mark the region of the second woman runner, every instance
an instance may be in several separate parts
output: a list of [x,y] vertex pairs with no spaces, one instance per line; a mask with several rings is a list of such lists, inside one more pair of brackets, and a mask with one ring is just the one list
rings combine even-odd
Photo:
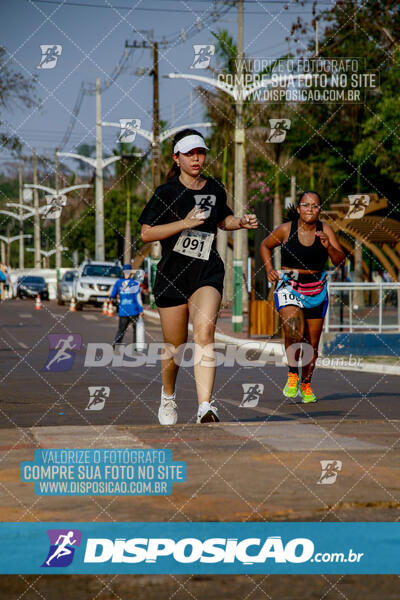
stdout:
[[[144,242],[161,241],[162,255],[158,264],[154,288],[155,301],[160,315],[161,325],[165,344],[176,349],[187,342],[189,317],[193,325],[193,337],[197,354],[194,358],[194,371],[198,401],[197,423],[219,421],[216,407],[212,403],[211,397],[215,376],[215,364],[213,347],[215,328],[223,291],[224,265],[216,249],[216,239],[217,227],[227,230],[248,229],[257,229],[257,217],[251,214],[236,218],[227,204],[224,186],[214,178],[201,176],[205,160],[207,147],[202,135],[195,130],[187,129],[176,134],[173,143],[173,166],[168,175],[166,183],[158,187],[138,220],[142,224],[141,237]],[[162,380],[161,401],[158,414],[159,421],[163,426],[177,423],[176,389],[175,385],[179,367],[172,355],[164,352],[162,358]]]
[[[303,403],[315,402],[317,399],[311,387],[311,380],[318,354],[318,348],[324,320],[329,300],[327,292],[327,275],[324,269],[328,256],[336,267],[345,260],[345,255],[332,228],[318,219],[321,208],[321,200],[319,194],[313,191],[307,191],[302,194],[297,207],[289,216],[293,219],[277,227],[261,244],[260,251],[269,283],[278,283],[275,292],[275,304],[282,318],[284,331],[286,352],[289,366],[288,378],[282,394],[293,399],[300,393]],[[312,353],[306,353],[300,383],[298,364],[293,348],[298,350],[301,342],[308,343]],[[281,245],[281,261],[282,267],[280,273],[273,268],[271,250]]]

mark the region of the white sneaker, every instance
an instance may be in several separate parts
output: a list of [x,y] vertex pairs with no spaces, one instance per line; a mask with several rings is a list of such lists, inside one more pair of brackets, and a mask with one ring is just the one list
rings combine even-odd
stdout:
[[159,409],[158,414],[158,418],[161,425],[173,425],[177,423],[178,414],[176,410],[177,406],[175,402],[176,392],[171,396],[166,396],[162,387],[161,394],[161,400]]
[[206,423],[219,422],[218,413],[217,407],[213,406],[213,401],[209,402],[203,401],[199,406],[197,417],[197,423]]

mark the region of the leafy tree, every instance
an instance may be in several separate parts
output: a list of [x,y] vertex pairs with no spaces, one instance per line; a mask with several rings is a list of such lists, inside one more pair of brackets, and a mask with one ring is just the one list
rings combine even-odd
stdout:
[[355,150],[355,154],[360,162],[365,162],[376,167],[382,175],[390,178],[396,185],[400,185],[400,123],[398,117],[400,110],[400,94],[398,84],[400,76],[400,51],[396,51],[393,62],[386,80],[382,84],[380,98],[374,111],[369,111],[369,116],[362,126],[363,137]]
[[[20,106],[30,108],[38,105],[38,101],[34,94],[36,81],[36,77],[29,79],[15,70],[11,64],[4,47],[0,47],[0,70],[1,74],[0,83],[0,112],[7,110],[11,111],[16,107]],[[3,148],[7,148],[13,152],[21,151],[22,146],[21,142],[18,137],[7,132],[2,119],[0,117],[0,140]]]
[[[374,116],[381,110],[380,119],[390,119],[393,127],[396,108],[394,99],[388,103],[385,99],[389,89],[396,90],[396,68],[395,49],[400,37],[400,4],[391,0],[366,0],[360,3],[353,0],[337,0],[329,10],[324,10],[318,17],[319,22],[324,25],[320,38],[320,58],[360,57],[361,72],[372,71],[380,76],[382,97],[376,90],[366,91],[366,97],[359,104],[303,104],[296,107],[297,117],[292,124],[293,133],[290,137],[297,149],[293,148],[292,153],[301,162],[313,168],[308,181],[314,182],[325,198],[336,201],[345,195],[358,191],[379,190],[381,194],[393,192],[393,180],[389,179],[390,169],[381,169],[385,161],[384,154],[379,151],[375,161],[367,159],[374,145],[380,141],[379,132],[375,138],[371,135],[378,125],[379,117]],[[300,35],[309,35],[307,55],[313,55],[315,42],[313,29],[299,18],[292,28],[292,34],[297,41]],[[298,181],[303,182],[309,168],[298,172]],[[389,133],[382,121],[379,127]]]

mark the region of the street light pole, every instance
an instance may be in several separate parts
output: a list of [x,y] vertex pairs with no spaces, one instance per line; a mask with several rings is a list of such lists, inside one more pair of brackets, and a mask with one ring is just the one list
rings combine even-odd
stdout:
[[[112,156],[105,159],[102,158],[102,152],[101,133],[96,136],[96,157],[95,159],[75,153],[67,152],[57,152],[58,156],[62,156],[77,159],[87,163],[96,169],[96,202],[95,257],[96,260],[104,260],[104,213],[103,190],[103,169],[122,158],[121,156]],[[93,187],[89,185],[83,185],[79,186],[74,186],[73,190],[82,187]],[[100,119],[100,130],[102,125]],[[100,138],[100,144],[97,143]],[[97,132],[97,123],[96,130]]]
[[[33,195],[34,199],[34,246],[35,250],[34,259],[35,268],[41,268],[41,258],[40,254],[41,244],[40,227],[39,204],[39,194],[35,186]],[[38,185],[37,174],[37,161],[36,150],[37,149],[33,148],[33,185],[36,186]]]
[[[6,236],[0,235],[0,241],[4,242],[7,246],[7,254],[9,254],[10,250],[10,244],[16,240],[20,240],[21,236],[21,234],[20,234],[16,236]],[[23,239],[24,238],[31,238],[32,236],[33,235],[27,234],[22,234]],[[34,252],[36,253],[36,248],[34,248]],[[8,262],[5,259],[4,262]],[[7,211],[2,211],[5,212]]]
[[99,261],[104,261],[105,257],[104,242],[104,208],[103,185],[102,150],[102,137],[101,114],[101,103],[100,82],[100,78],[96,78],[96,83],[96,184],[95,189],[96,213],[95,236],[95,259]]
[[[55,240],[56,248],[55,246],[56,268],[58,273],[62,265],[61,242],[61,213],[60,216],[55,219]],[[58,154],[56,148],[55,157],[55,187],[57,191],[59,187],[59,163]]]
[[[235,146],[235,153],[234,200],[234,214],[239,217],[243,217],[243,164],[244,144],[245,134],[243,120],[243,8],[243,0],[238,0],[238,47],[236,63],[236,76],[238,90],[235,107],[235,134],[234,138]],[[233,258],[233,295],[232,318],[232,326],[234,332],[241,332],[243,323],[242,298],[242,280],[243,276],[242,245],[242,234],[239,229],[233,232],[234,253]]]
[[[19,230],[20,234],[19,251],[19,268],[24,270],[24,247],[23,228],[22,207],[20,205],[18,215],[19,213]],[[19,202],[22,206],[23,202],[23,168],[21,163],[19,166]]]
[[[41,185],[24,184],[24,188],[33,189],[37,195],[39,190],[44,191],[53,196],[59,196],[75,190],[93,187],[89,184],[80,184],[59,189],[58,186],[58,156],[63,154],[56,151],[56,182],[57,188],[53,188]],[[56,238],[55,242],[56,266],[57,269],[61,268],[61,253],[62,249],[61,242],[61,214],[55,221]],[[46,214],[47,208],[46,206],[42,206],[38,211],[38,217],[40,213]],[[7,206],[11,206],[12,204],[8,202]],[[39,257],[41,252],[39,247]],[[21,210],[21,205],[19,205],[19,206]],[[35,215],[36,217],[36,210]]]

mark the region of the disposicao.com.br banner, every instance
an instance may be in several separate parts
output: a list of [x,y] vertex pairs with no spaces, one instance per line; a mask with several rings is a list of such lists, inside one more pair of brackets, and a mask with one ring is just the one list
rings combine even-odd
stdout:
[[0,572],[11,574],[164,574],[198,573],[203,574],[262,573],[284,574],[399,574],[400,523],[153,523],[128,523],[2,523],[0,527],[3,551],[0,558]]

